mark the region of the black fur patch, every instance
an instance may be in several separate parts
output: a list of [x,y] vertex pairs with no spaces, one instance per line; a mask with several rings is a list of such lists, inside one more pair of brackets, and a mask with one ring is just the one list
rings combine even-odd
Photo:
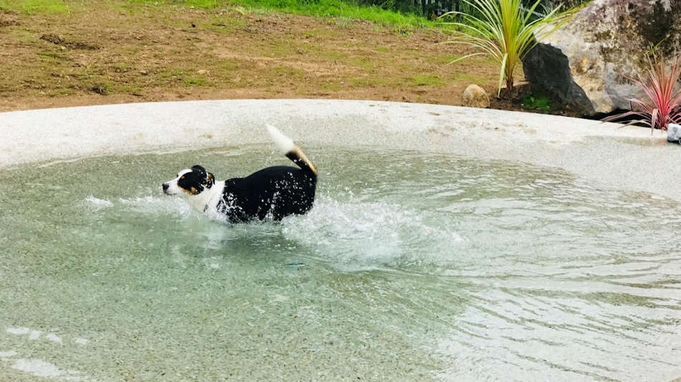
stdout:
[[213,174],[207,172],[202,166],[196,165],[191,168],[191,171],[181,176],[178,180],[178,187],[193,195],[196,195],[211,187],[215,183]]
[[304,214],[313,207],[316,189],[317,176],[308,171],[288,166],[273,166],[256,172],[244,178],[234,178],[226,180],[223,196],[217,207],[218,211],[227,216],[229,221],[235,223],[248,221],[254,219],[262,220],[268,218],[278,221],[287,215]]

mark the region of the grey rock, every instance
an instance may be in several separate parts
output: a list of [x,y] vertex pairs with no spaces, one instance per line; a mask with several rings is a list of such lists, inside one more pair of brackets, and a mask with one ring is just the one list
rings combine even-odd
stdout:
[[556,97],[585,115],[593,115],[597,113],[609,113],[615,110],[629,108],[628,98],[645,98],[639,86],[627,78],[637,78],[646,71],[651,47],[656,46],[657,52],[662,54],[670,60],[681,51],[681,24],[673,22],[681,17],[681,1],[661,0],[595,0],[577,14],[565,25],[544,39],[523,59],[523,69],[528,80],[547,89]]
[[667,141],[670,142],[674,142],[681,143],[681,125],[675,124],[669,124],[667,128]]
[[586,115],[592,115],[595,111],[593,105],[584,91],[580,86],[576,84],[571,73],[567,56],[559,49],[548,44],[538,44],[526,55],[523,61],[525,76],[526,80],[533,84],[539,84],[547,91],[556,98],[572,108],[580,111]]

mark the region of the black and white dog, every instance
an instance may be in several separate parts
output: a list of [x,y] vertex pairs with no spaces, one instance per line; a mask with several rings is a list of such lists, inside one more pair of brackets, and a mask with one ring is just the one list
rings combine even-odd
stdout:
[[179,172],[176,178],[162,184],[163,192],[168,195],[182,195],[195,210],[206,213],[216,218],[224,218],[231,223],[246,222],[253,219],[263,220],[269,218],[278,221],[289,215],[307,213],[313,206],[316,188],[317,169],[296,144],[273,126],[267,125],[267,129],[274,142],[281,152],[300,168],[288,166],[273,166],[258,171],[244,178],[234,178],[216,182],[213,174],[207,171],[201,166],[197,165]]

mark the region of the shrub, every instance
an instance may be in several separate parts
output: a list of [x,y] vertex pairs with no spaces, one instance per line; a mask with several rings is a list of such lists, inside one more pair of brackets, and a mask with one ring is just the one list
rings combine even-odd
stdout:
[[[642,124],[651,128],[666,130],[669,123],[681,123],[681,90],[673,90],[680,76],[681,57],[675,57],[668,71],[663,57],[655,57],[649,60],[649,68],[644,76],[639,75],[639,79],[627,78],[640,86],[648,99],[644,100],[633,98],[627,99],[630,103],[630,110],[619,114],[604,118],[604,121],[614,121],[630,117],[628,124]],[[641,117],[637,119],[631,117]]]
[[527,110],[534,111],[538,111],[542,113],[546,113],[550,112],[551,108],[551,99],[545,96],[536,95],[532,94],[527,94],[522,99],[522,107]]
[[445,15],[455,17],[460,16],[462,20],[446,23],[455,26],[460,30],[449,43],[465,44],[484,51],[475,53],[459,58],[453,62],[477,55],[489,55],[500,64],[500,72],[498,88],[500,93],[502,82],[505,80],[508,91],[512,93],[514,82],[514,71],[521,60],[537,43],[537,38],[541,38],[551,33],[563,24],[564,14],[558,14],[559,7],[555,8],[543,15],[538,15],[535,11],[542,0],[537,0],[529,9],[522,6],[521,0],[463,0],[473,9],[473,13],[451,12]]

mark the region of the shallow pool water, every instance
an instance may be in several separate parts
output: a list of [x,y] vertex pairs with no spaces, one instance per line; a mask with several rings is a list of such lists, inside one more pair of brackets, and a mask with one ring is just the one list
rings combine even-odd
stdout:
[[421,153],[305,147],[320,169],[317,204],[310,214],[273,222],[232,225],[212,221],[191,211],[182,200],[161,195],[160,185],[182,169],[200,163],[219,178],[243,176],[266,165],[287,163],[263,145],[206,151],[102,158],[28,166],[0,172],[0,374],[12,379],[43,377],[66,381],[173,380],[415,380],[602,380],[659,381],[681,377],[681,204],[654,195],[603,189],[555,169]]

